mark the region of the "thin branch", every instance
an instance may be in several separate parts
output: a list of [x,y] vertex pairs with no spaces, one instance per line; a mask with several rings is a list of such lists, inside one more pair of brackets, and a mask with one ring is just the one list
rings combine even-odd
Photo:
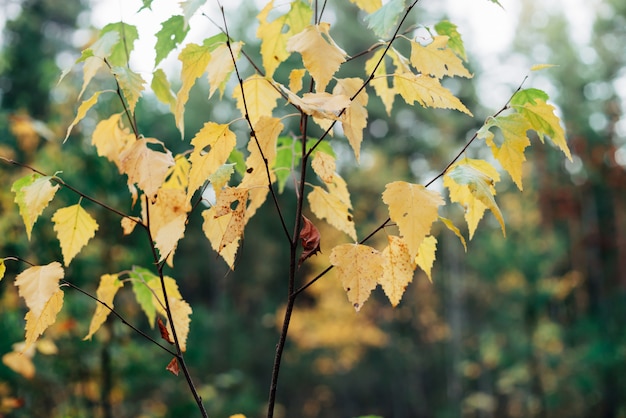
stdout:
[[177,354],[148,335],[142,331],[131,324],[114,309],[105,302],[85,291],[79,287],[70,282],[63,278],[60,282],[76,290],[92,299],[100,304],[105,307],[125,325],[132,329],[135,332],[140,335],[147,340],[156,345],[171,355],[177,357]]
[[243,80],[240,74],[233,51],[231,46],[227,23],[224,9],[220,2],[218,2],[222,15],[227,38],[227,44],[241,91],[242,100],[245,114],[244,116],[250,129],[250,135],[254,140],[261,156],[263,160],[268,181],[268,188],[279,216],[283,230],[289,242],[292,242],[292,238],[287,227],[277,196],[272,184],[269,162],[263,151],[251,120],[250,119],[244,87]]
[[33,172],[41,175],[45,177],[50,177],[51,180],[57,183],[57,184],[70,190],[81,197],[123,218],[126,218],[138,224],[143,226],[143,223],[139,220],[116,209],[80,191],[67,183],[62,179],[56,176],[50,176],[43,172],[27,164],[0,156],[0,160],[6,163],[31,170]]
[[[128,119],[136,138],[140,137],[135,116],[130,110],[127,104],[117,77],[113,74],[114,79],[117,87],[116,92],[119,98],[121,103],[122,103],[123,109]],[[104,62],[112,72],[112,67],[105,57]],[[126,42],[125,38],[123,42]]]

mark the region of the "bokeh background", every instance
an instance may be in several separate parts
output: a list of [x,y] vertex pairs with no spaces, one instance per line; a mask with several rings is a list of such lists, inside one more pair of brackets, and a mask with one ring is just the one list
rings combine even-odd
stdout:
[[[574,161],[568,163],[557,150],[534,139],[525,168],[524,191],[520,194],[507,176],[498,186],[497,198],[507,222],[506,240],[492,216],[486,215],[466,252],[456,237],[441,230],[432,284],[419,272],[397,308],[391,308],[379,288],[358,315],[354,313],[333,273],[316,283],[298,303],[281,375],[277,416],[342,418],[372,415],[387,417],[626,417],[626,117],[626,3],[620,0],[569,1],[501,0],[503,8],[485,0],[421,1],[409,24],[429,25],[450,18],[464,37],[474,80],[447,83],[476,116],[475,120],[451,111],[404,107],[397,100],[392,117],[387,117],[378,99],[372,99],[361,166],[356,166],[341,138],[332,142],[343,161],[342,174],[349,182],[361,237],[385,218],[379,194],[392,178],[424,183],[435,176],[481,124],[507,101],[533,64],[550,63],[558,66],[532,75],[524,86],[546,89],[563,120]],[[100,104],[64,146],[60,139],[74,116],[81,77],[76,71],[56,85],[61,71],[71,65],[104,24],[121,19],[139,25],[144,39],[130,64],[138,71],[149,73],[154,59],[149,35],[177,6],[155,0],[152,9],[136,14],[141,2],[58,0],[1,0],[0,5],[0,154],[35,166],[48,173],[62,171],[63,180],[116,207],[128,207],[130,200],[123,178],[87,144],[99,115],[109,115],[117,104]],[[222,417],[239,412],[254,417],[263,415],[285,290],[287,248],[282,244],[273,208],[268,205],[250,222],[234,273],[211,251],[196,215],[179,247],[172,272],[194,310],[188,344],[188,361],[211,416]],[[170,359],[112,318],[92,341],[82,341],[95,306],[92,300],[68,289],[63,314],[45,335],[50,344],[34,356],[35,375],[27,379],[0,363],[0,417],[189,417],[198,415],[184,381],[163,370]],[[74,261],[65,276],[74,283],[93,293],[101,275],[151,263],[140,236],[120,237],[119,218],[92,207],[101,227],[91,245]],[[40,218],[28,243],[9,187],[24,171],[0,164],[0,256],[18,255],[35,263],[47,263],[61,256],[50,223]],[[23,339],[25,309],[11,280],[23,267],[11,262],[0,286],[0,355]],[[354,22],[359,11],[346,0],[328,3],[326,17],[333,25],[332,37],[351,55],[366,49],[375,39]],[[162,140],[177,153],[185,150],[170,114],[149,95],[137,104],[139,131]],[[207,120],[229,120],[236,116],[231,103],[206,102],[208,85],[201,80],[192,92],[186,115],[190,136]],[[257,60],[255,35],[256,2],[229,2],[226,7],[232,37],[246,40],[246,50]],[[342,238],[317,220],[323,236],[322,254],[307,262],[303,283],[326,266],[331,243]],[[117,295],[115,307],[145,331],[152,333],[128,290]],[[206,17],[196,17],[190,37],[207,38],[218,30]],[[75,203],[76,197],[63,189],[52,206]],[[216,5],[209,0],[204,12],[219,21]],[[174,53],[166,64],[172,75],[178,69]],[[444,215],[460,221],[460,207]],[[484,156],[479,145],[468,152]],[[278,74],[288,75],[289,61]]]

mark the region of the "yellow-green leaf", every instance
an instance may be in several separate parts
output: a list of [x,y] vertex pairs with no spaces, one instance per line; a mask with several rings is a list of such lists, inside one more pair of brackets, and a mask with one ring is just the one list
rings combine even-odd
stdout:
[[63,208],[58,209],[53,216],[54,228],[61,246],[63,256],[65,265],[68,266],[71,261],[95,234],[98,229],[98,223],[78,204]]
[[436,256],[436,249],[437,241],[434,236],[427,236],[422,242],[419,249],[418,254],[415,259],[415,261],[420,268],[424,271],[431,282],[432,282],[431,270],[435,260]]
[[400,181],[398,181],[387,184],[382,196],[384,203],[388,205],[390,219],[397,224],[401,235],[407,243],[410,257],[415,258],[418,253],[419,247],[421,243],[430,232],[432,223],[436,221],[438,217],[438,207],[444,204],[444,200],[438,192],[428,190],[422,185],[409,183]]
[[383,269],[384,259],[380,252],[373,248],[365,245],[357,244],[343,244],[333,248],[329,258],[331,263],[337,270],[344,289],[347,293],[348,299],[352,304],[356,311],[359,311],[383,275]]
[[126,100],[130,113],[134,114],[135,107],[141,95],[141,93],[144,89],[145,80],[138,74],[134,72],[127,67],[112,67],[111,71],[112,71]]
[[416,75],[412,73],[402,73],[394,76],[394,85],[396,90],[408,104],[412,104],[416,101],[424,107],[429,107],[458,110],[471,116],[473,115],[458,98],[452,94],[449,90],[442,86],[437,79],[429,76],[421,75]]
[[467,61],[467,57],[464,45],[460,34],[457,29],[457,26],[448,21],[445,20],[440,22],[435,25],[435,30],[439,35],[443,35],[448,37],[448,41],[447,46],[453,51],[461,58],[465,61]]
[[[113,301],[117,292],[123,285],[116,274],[105,274],[101,276],[99,285],[96,292],[96,296],[101,303],[96,303],[96,310],[91,320],[88,335],[83,339],[86,340],[90,339],[99,329],[106,320],[111,311],[114,307]],[[103,306],[104,302],[108,307]]]
[[153,73],[151,84],[151,88],[155,95],[158,100],[165,104],[169,106],[170,111],[175,112],[177,100],[171,88],[171,86],[166,76],[165,72],[161,69],[156,69]]
[[384,257],[383,272],[383,276],[379,281],[385,293],[394,307],[398,305],[407,286],[413,279],[414,273],[416,266],[414,259],[410,256],[407,244],[402,238],[395,236],[388,236],[388,246],[383,250],[382,255]]
[[77,124],[84,118],[86,114],[97,102],[100,95],[103,91],[97,91],[88,99],[82,102],[77,111],[77,114],[75,118],[68,128],[63,143],[68,139],[72,129]]
[[316,82],[316,90],[320,92],[324,91],[328,83],[334,74],[345,60],[346,54],[342,49],[337,46],[330,36],[330,24],[323,22],[317,25],[309,25],[304,30],[290,38],[287,42],[287,51],[301,53],[304,65]]
[[21,178],[15,181],[12,186],[11,191],[15,193],[15,201],[18,205],[20,214],[24,222],[28,239],[30,239],[33,226],[39,216],[48,205],[59,188],[58,184],[52,185],[50,176],[42,176],[35,173]]
[[382,5],[382,4],[381,0],[350,0],[350,2],[354,4],[362,10],[368,13],[372,13],[379,9]]

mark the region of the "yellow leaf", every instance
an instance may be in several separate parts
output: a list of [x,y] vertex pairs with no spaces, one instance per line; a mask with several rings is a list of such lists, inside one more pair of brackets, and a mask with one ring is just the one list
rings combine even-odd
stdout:
[[72,129],[77,124],[84,118],[86,114],[97,102],[100,95],[103,91],[97,91],[88,99],[82,102],[77,111],[77,114],[75,118],[68,128],[63,143],[68,139]]
[[[181,299],[169,296],[169,306],[177,335],[179,344],[182,351],[186,351],[186,343],[189,331],[190,317],[192,310],[188,303]],[[170,323],[168,323],[167,328],[171,336],[173,336],[173,334]]]
[[25,349],[26,349],[36,342],[38,337],[51,325],[56,321],[56,317],[62,308],[64,295],[63,291],[58,289],[45,304],[41,312],[38,316],[31,310],[27,312],[25,317],[26,323],[26,334]]
[[400,181],[388,183],[382,196],[383,200],[388,207],[390,219],[397,224],[401,235],[407,243],[410,257],[414,259],[418,252],[420,244],[430,232],[432,223],[436,221],[438,217],[438,207],[444,204],[444,200],[438,192],[428,190],[422,185],[408,183]]
[[42,176],[35,173],[21,178],[15,181],[12,186],[11,191],[15,193],[15,201],[18,205],[20,214],[24,222],[28,239],[30,240],[32,229],[37,219],[53,198],[59,187],[58,185],[51,185],[51,176]]
[[[514,113],[509,115],[492,118],[478,131],[478,137],[486,139],[486,143],[491,149],[494,156],[500,163],[505,170],[509,173],[519,189],[523,190],[522,181],[522,167],[523,163],[526,159],[524,155],[525,148],[530,145],[530,141],[527,136],[527,131],[532,128],[526,119],[520,113]],[[503,143],[499,146],[495,143],[493,133],[488,130],[494,126],[500,128],[503,138]]]
[[362,10],[370,14],[376,11],[382,7],[382,3],[381,0],[350,0],[350,2],[354,4]]
[[411,41],[411,54],[410,59],[412,66],[422,73],[430,75],[440,79],[444,76],[459,76],[469,78],[473,77],[464,66],[462,61],[451,49],[447,47],[449,36],[435,36],[430,44],[423,46],[419,42]]
[[24,353],[13,351],[8,353],[7,353],[2,356],[2,363],[4,364],[15,372],[18,373],[27,379],[32,379],[35,374],[35,367],[31,357]]
[[466,252],[467,252],[467,246],[466,241],[464,237],[461,233],[460,231],[454,224],[451,220],[440,216],[439,218],[449,230],[453,232],[460,240]]
[[53,214],[52,220],[55,224],[53,228],[57,234],[61,247],[65,265],[68,266],[71,261],[95,234],[98,229],[98,223],[78,204],[59,209]]
[[59,288],[58,282],[64,277],[64,271],[60,263],[56,262],[43,266],[33,266],[22,272],[16,277],[14,283],[18,290],[19,295],[25,300],[26,305],[35,316],[40,316],[42,313],[46,304]]
[[[117,292],[124,284],[119,280],[117,275],[105,274],[101,276],[99,285],[96,292],[96,297],[102,302],[108,305],[112,310],[114,307],[113,301]],[[94,334],[98,331],[101,326],[106,320],[111,311],[100,303],[96,303],[96,310],[91,320],[88,334],[84,338],[84,340],[91,339]]]
[[134,114],[135,107],[141,95],[141,93],[144,89],[145,80],[138,74],[134,72],[127,67],[113,67],[112,71],[118,83],[123,95],[127,102],[130,113]]
[[57,347],[51,339],[47,338],[43,338],[39,340],[38,340],[36,344],[36,350],[45,355],[53,355],[58,354],[58,349]]
[[[321,92],[325,90],[326,86],[340,66],[345,61],[346,53],[336,45],[329,34],[330,24],[323,22],[317,25],[309,25],[304,30],[290,38],[287,42],[287,51],[301,53],[304,65],[316,82],[316,90]],[[324,60],[319,58],[324,56]]]
[[402,238],[395,236],[388,236],[388,246],[383,250],[382,255],[384,258],[383,271],[383,275],[379,282],[391,303],[394,307],[398,305],[407,286],[413,279],[414,273],[416,266],[414,259],[410,256],[407,244]]
[[[142,189],[147,196],[153,197],[166,178],[169,168],[175,164],[173,157],[170,151],[165,148],[163,143],[153,138],[142,138],[137,140],[124,151],[120,156],[120,167],[122,172],[128,176],[128,183],[129,187],[136,184]],[[163,147],[166,152],[161,152],[150,149],[147,144],[157,144]]]
[[479,221],[483,217],[485,209],[489,208],[500,223],[504,234],[505,230],[502,215],[494,199],[496,192],[494,184],[501,179],[496,169],[490,164],[483,160],[469,159],[465,159],[454,164],[444,176],[444,186],[448,188],[450,192],[450,201],[459,203],[464,207],[465,213],[465,218],[468,225],[470,239],[472,238]]
[[232,57],[231,52],[226,44],[219,45],[211,54],[211,59],[206,68],[210,87],[209,98],[219,89],[221,98],[224,92],[227,80],[234,69],[233,56],[236,60],[243,44],[242,42],[234,42],[230,44],[232,51]]
[[[271,117],[273,111],[277,105],[277,100],[281,97],[280,93],[276,90],[268,80],[257,75],[252,75],[243,81],[244,94],[243,96],[240,84],[233,90],[233,96],[237,101],[237,107],[241,112],[242,116],[246,116],[246,110],[252,124],[254,125],[262,116]],[[245,106],[244,103],[244,97],[245,95]]]
[[171,188],[186,191],[189,183],[189,176],[191,165],[185,155],[180,154],[175,157],[175,165],[168,170],[166,180],[161,187],[163,189]]
[[347,208],[352,209],[352,205],[350,199],[350,195],[345,181],[339,174],[335,172],[332,179],[332,183],[326,183],[327,191],[332,195],[337,197]]
[[351,104],[348,96],[341,94],[332,94],[324,92],[318,93],[305,93],[302,98],[282,86],[279,87],[286,93],[290,102],[298,107],[303,112],[316,118],[335,120],[339,119],[339,113]]
[[[162,286],[160,280],[149,280],[144,283],[152,291],[152,301],[153,305],[159,313],[165,316],[166,314],[166,310],[165,299]],[[176,280],[168,276],[163,277],[168,298],[169,299],[173,298],[182,299],[182,296],[178,287]]]
[[[394,86],[390,86],[387,72],[384,60],[377,68],[375,72],[373,73],[374,77],[370,82],[371,85],[384,104],[387,114],[390,115],[397,92]],[[371,74],[376,65],[383,55],[384,49],[380,49],[374,53],[370,59],[365,62],[365,70],[367,74]]]
[[0,259],[0,281],[2,280],[4,276],[6,271],[6,267],[4,259]]
[[[363,131],[367,125],[367,119],[368,113],[365,107],[368,102],[368,96],[365,90],[362,90],[350,104],[342,116],[341,120],[343,131],[354,152],[357,161],[359,161],[360,155],[360,148],[363,137]],[[347,78],[343,79],[338,79],[332,94],[344,95],[351,97],[362,87],[363,81],[359,78]]]
[[[149,212],[149,218],[144,209],[143,219],[150,222],[150,230],[156,247],[159,251],[161,261],[174,251],[179,240],[183,237],[187,218],[187,214],[191,209],[185,190],[172,188],[160,188],[153,199],[150,200],[148,208]],[[145,208],[145,202],[142,201],[142,208]]]
[[333,248],[329,258],[331,263],[338,271],[343,287],[347,294],[349,300],[353,305],[356,311],[359,311],[383,275],[383,271],[384,257],[375,249],[366,245],[356,244],[343,244]]
[[314,156],[311,165],[315,173],[326,183],[331,183],[335,174],[336,166],[336,162],[334,157],[330,155],[323,152],[317,152]]
[[427,236],[422,242],[419,249],[417,257],[416,256],[415,261],[420,268],[425,272],[431,282],[432,282],[431,270],[435,260],[436,256],[436,249],[437,241],[434,236]]
[[[188,199],[189,201],[197,189],[214,173],[227,161],[230,154],[236,145],[236,137],[227,124],[219,124],[212,122],[207,122],[198,132],[190,142],[194,149],[189,158],[191,165],[191,169],[189,173],[189,180]],[[204,149],[208,147],[210,147],[208,151]]]
[[537,71],[549,68],[557,67],[559,65],[551,64],[536,64],[531,67],[531,71]]
[[201,213],[204,219],[202,229],[206,236],[209,240],[213,249],[220,254],[230,268],[234,269],[235,258],[239,245],[240,239],[237,239],[224,247],[220,249],[220,245],[227,229],[232,213],[229,213],[221,217],[215,217],[215,206]]
[[200,45],[188,43],[178,57],[182,64],[181,80],[182,84],[177,94],[174,116],[176,121],[176,125],[181,133],[181,136],[184,137],[184,107],[189,97],[189,93],[195,82],[205,71],[211,58],[210,45],[206,44]]
[[290,72],[289,79],[289,89],[293,92],[299,92],[302,88],[303,78],[307,70],[301,69],[295,69]]
[[95,147],[98,155],[106,158],[110,161],[114,163],[120,168],[120,156],[127,146],[135,141],[135,136],[131,133],[129,129],[122,126],[121,118],[122,114],[113,114],[110,118],[99,121],[92,135],[92,143]]
[[352,216],[349,211],[349,207],[337,195],[329,193],[317,186],[313,186],[313,190],[309,193],[308,198],[311,210],[319,219],[325,219],[333,226],[339,230],[344,232],[349,235],[352,239],[356,241],[356,232]]
[[261,22],[256,35],[261,41],[261,46],[260,50],[264,67],[266,71],[266,76],[271,78],[279,65],[289,57],[286,47],[287,41],[291,36],[302,31],[312,18],[312,11],[309,5],[301,0],[292,2],[289,12],[269,22],[267,17],[274,7],[274,0],[267,3],[256,18]]
[[[219,245],[220,250],[224,248],[233,242],[239,240],[243,234],[246,222],[245,212],[248,195],[248,190],[240,188],[225,188],[220,194],[215,206],[216,210],[215,217],[218,218],[228,214],[231,215]],[[232,208],[235,203],[236,207]]]
[[429,76],[421,75],[416,75],[412,73],[403,73],[394,75],[394,85],[397,91],[408,104],[412,104],[416,101],[424,107],[429,107],[458,110],[471,116],[473,115],[458,98],[452,94],[449,90],[442,86],[437,79]]

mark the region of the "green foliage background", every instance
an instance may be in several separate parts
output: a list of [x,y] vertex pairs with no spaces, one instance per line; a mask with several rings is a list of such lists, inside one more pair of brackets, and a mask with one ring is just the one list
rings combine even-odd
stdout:
[[[544,81],[555,91],[551,95],[562,111],[575,161],[564,168],[560,155],[541,147],[531,151],[523,195],[499,190],[499,199],[507,220],[507,239],[502,238],[495,223],[477,232],[466,255],[455,237],[442,235],[432,284],[418,275],[396,310],[374,301],[360,312],[388,336],[384,345],[363,348],[349,367],[341,367],[337,347],[301,348],[295,341],[289,344],[279,390],[283,409],[301,417],[348,417],[372,414],[387,417],[567,417],[626,416],[626,373],[624,325],[626,306],[626,177],[624,171],[626,139],[622,111],[624,96],[616,89],[623,83],[626,55],[619,40],[624,38],[626,7],[619,0],[604,0],[595,20],[591,44],[583,48],[570,41],[571,28],[562,14],[541,8],[539,1],[524,1],[517,38],[509,54],[523,54],[532,63],[547,60],[560,66],[545,72]],[[283,285],[275,278],[284,277],[286,250],[274,240],[280,227],[271,207],[265,206],[246,230],[245,243],[233,274],[211,253],[200,231],[190,232],[177,251],[177,273],[183,294],[194,309],[187,360],[202,386],[200,391],[211,415],[219,417],[240,412],[252,418],[263,411],[277,331],[275,318],[283,299]],[[155,417],[193,416],[197,409],[181,381],[163,370],[168,360],[112,318],[92,342],[80,342],[89,324],[71,319],[91,316],[94,302],[68,291],[65,318],[50,331],[60,351],[57,356],[36,355],[37,376],[29,381],[0,365],[0,416]],[[114,168],[87,146],[61,147],[58,140],[19,141],[9,128],[9,120],[22,112],[43,122],[55,133],[63,132],[75,108],[72,102],[81,86],[78,80],[54,87],[59,72],[54,59],[74,47],[67,44],[83,6],[75,0],[60,9],[50,1],[25,0],[20,15],[5,26],[1,62],[0,152],[51,173],[63,169],[65,181],[115,206],[128,205],[129,197]],[[381,106],[370,113],[372,145],[364,165],[343,169],[354,199],[355,217],[361,217],[391,176],[422,180],[447,162],[469,132],[478,128],[475,122],[451,112],[401,109],[394,118],[387,119]],[[77,285],[95,291],[96,279],[104,272],[123,270],[131,264],[149,265],[149,256],[138,251],[132,236],[119,240],[118,220],[105,212],[95,213],[101,224],[95,243],[73,263],[69,273]],[[26,242],[8,186],[0,188],[0,253],[21,255],[35,263],[60,256],[50,225],[35,224],[33,242],[48,243],[35,248]],[[2,282],[0,296],[0,353],[10,352],[12,343],[23,340],[23,311],[14,288]],[[137,110],[142,131],[159,138],[178,138],[173,123],[164,119],[157,104],[142,99]],[[188,108],[188,132],[195,132],[207,118],[207,86],[194,87]],[[346,27],[334,33],[339,43],[360,52],[373,41]],[[469,82],[457,94],[479,116],[481,91],[473,91]],[[137,307],[121,298],[115,305],[147,330]],[[244,7],[233,31],[235,39],[251,23],[254,13]],[[1,166],[0,183],[6,186],[22,173]],[[344,23],[356,9],[348,5],[338,8],[336,20]],[[8,399],[18,399],[24,406],[15,409],[6,407]],[[320,367],[319,359],[329,359],[333,374]],[[444,17],[435,13],[418,18],[434,22]],[[308,299],[311,309],[320,304],[317,294]],[[64,193],[68,204],[75,197]],[[479,76],[482,68],[471,69]]]

